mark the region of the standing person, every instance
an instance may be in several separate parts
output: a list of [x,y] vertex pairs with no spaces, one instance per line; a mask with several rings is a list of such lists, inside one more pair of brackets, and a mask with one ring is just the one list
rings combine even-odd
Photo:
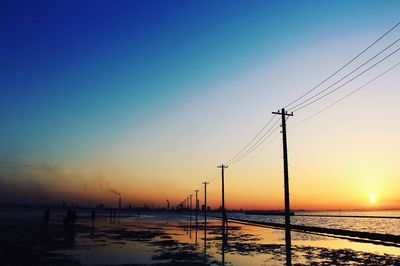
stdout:
[[92,222],[91,231],[91,236],[94,236],[95,229],[94,224],[95,226],[95,222],[96,214],[94,210],[92,210],[91,215],[91,224]]
[[75,209],[73,209],[70,214],[70,219],[72,228],[74,228],[75,223],[77,218],[77,214]]
[[223,210],[222,216],[223,222],[223,226],[227,228],[225,229],[228,230],[228,220],[227,215],[225,210]]
[[46,209],[44,213],[43,227],[47,228],[49,223],[50,215],[50,209],[49,207],[47,208]]
[[64,216],[63,223],[66,228],[69,226],[71,215],[71,209],[68,209],[68,210],[65,217]]
[[95,218],[96,218],[96,214],[94,210],[92,210],[91,215],[92,228],[94,228]]

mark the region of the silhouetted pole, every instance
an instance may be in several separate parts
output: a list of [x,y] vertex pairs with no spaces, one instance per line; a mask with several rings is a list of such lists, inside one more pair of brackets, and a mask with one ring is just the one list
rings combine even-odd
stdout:
[[166,200],[167,202],[167,210],[171,209],[170,208],[170,204],[168,199]]
[[192,216],[192,196],[194,195],[190,195],[190,208],[189,206],[190,219]]
[[206,197],[207,193],[207,189],[206,191],[207,184],[210,184],[207,182],[203,182],[204,186],[204,204],[205,208],[204,213],[204,227],[206,227],[207,221],[207,195]]
[[282,125],[283,147],[284,170],[284,186],[285,208],[285,232],[286,252],[286,265],[291,265],[291,243],[290,220],[290,212],[289,183],[288,162],[287,149],[286,126],[286,116],[293,116],[293,113],[287,113],[283,107],[280,111],[276,112],[272,112],[273,114],[277,114],[281,115],[282,121]]
[[189,217],[189,197],[187,197],[186,200],[186,210],[187,220]]
[[223,235],[225,232],[225,226],[227,223],[227,216],[225,210],[224,190],[224,169],[229,167],[223,164],[220,166],[216,166],[219,168],[221,168],[222,186],[222,204],[221,208],[222,220],[222,227]]
[[198,224],[198,194],[199,190],[195,190],[196,196],[196,200],[195,205],[196,203],[195,210],[195,215],[196,227]]

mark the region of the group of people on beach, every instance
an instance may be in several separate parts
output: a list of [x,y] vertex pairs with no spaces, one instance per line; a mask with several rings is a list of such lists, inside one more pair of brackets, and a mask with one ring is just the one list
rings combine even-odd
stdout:
[[[73,227],[74,226],[78,216],[76,210],[73,208],[69,208],[65,216],[62,221],[65,227],[69,227],[69,226]],[[50,212],[50,208],[49,207],[45,209],[44,214],[43,222],[42,226],[45,228],[47,228],[49,224],[51,211]],[[91,219],[92,227],[94,227],[94,226],[96,215],[95,211],[93,210],[91,213]],[[115,212],[114,210],[113,216],[115,217]],[[113,214],[110,214],[110,218],[111,216]]]
[[[69,227],[69,226],[73,227],[74,226],[77,219],[77,213],[75,209],[69,208],[65,216],[62,221],[65,227]],[[49,224],[51,211],[50,212],[50,208],[49,207],[45,209],[44,214],[43,224],[42,224],[44,228],[47,228]],[[92,220],[93,218],[93,213],[92,215]]]
[[110,223],[115,223],[117,215],[115,210],[110,210],[110,216],[109,214]]
[[75,209],[68,209],[66,216],[63,220],[63,223],[65,227],[71,226],[73,228],[75,224],[77,218],[77,214]]

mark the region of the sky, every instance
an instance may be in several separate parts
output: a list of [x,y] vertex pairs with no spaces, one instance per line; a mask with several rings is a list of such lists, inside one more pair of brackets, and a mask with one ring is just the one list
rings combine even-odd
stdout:
[[[174,206],[198,189],[203,200],[203,181],[209,181],[208,197],[211,207],[220,207],[221,181],[217,166],[227,161],[250,141],[277,110],[303,94],[334,72],[400,21],[400,3],[395,1],[180,1],[1,1],[0,6],[0,130],[0,202],[15,202],[35,204],[56,204],[62,202],[96,205],[117,206],[118,197],[112,190],[122,194],[123,204],[165,206],[167,198]],[[318,102],[297,112],[287,120],[291,206],[295,209],[373,209],[400,208],[400,198],[396,190],[400,187],[400,170],[398,166],[400,121],[398,110],[400,69],[394,69],[348,98],[304,123],[300,122],[355,89],[400,61],[400,53],[392,56],[362,76]],[[281,137],[277,129],[274,134],[248,156],[229,166],[225,173],[226,207],[250,209],[283,209],[283,170]],[[340,78],[400,37],[400,25],[334,78]],[[400,47],[396,42],[384,55]]]

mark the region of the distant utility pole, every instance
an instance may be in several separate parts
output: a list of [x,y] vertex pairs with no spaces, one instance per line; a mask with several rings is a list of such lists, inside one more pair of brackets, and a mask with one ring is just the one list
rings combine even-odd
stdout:
[[204,208],[205,206],[204,213],[204,226],[206,229],[207,221],[207,195],[206,197],[207,193],[207,190],[206,190],[208,182],[203,182],[204,186]]
[[289,184],[288,161],[287,148],[286,125],[286,116],[293,116],[293,113],[287,113],[283,107],[280,111],[271,113],[281,115],[282,121],[282,125],[283,147],[284,170],[284,186],[285,208],[285,231],[286,253],[286,265],[291,265],[291,243],[290,220],[290,207],[289,188]]
[[195,217],[196,225],[197,227],[198,223],[198,194],[199,190],[195,190],[196,196],[196,200],[195,205],[196,203],[195,208],[195,213],[196,219]]
[[186,212],[187,210],[187,215],[189,215],[189,197],[187,197],[187,201],[186,201],[187,203],[187,207]]
[[194,195],[190,195],[190,209],[189,207],[190,218],[192,215],[192,196]]
[[225,232],[225,225],[227,226],[228,223],[225,208],[224,190],[224,169],[229,167],[223,164],[219,166],[216,167],[221,168],[222,186],[222,207],[221,211],[222,217],[222,227],[223,235]]

